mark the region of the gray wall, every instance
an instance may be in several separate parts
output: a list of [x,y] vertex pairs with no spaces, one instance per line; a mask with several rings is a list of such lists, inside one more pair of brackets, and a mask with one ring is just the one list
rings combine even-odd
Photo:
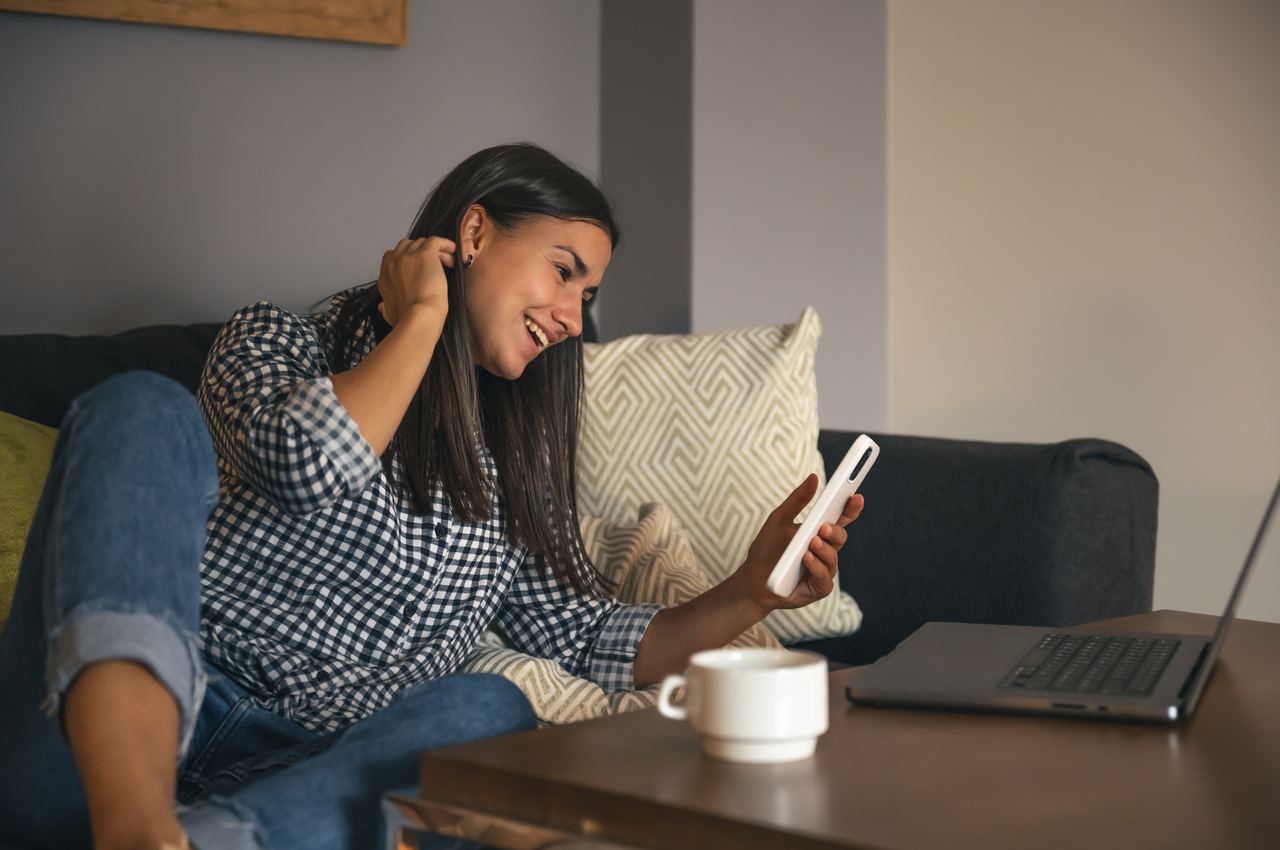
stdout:
[[109,332],[146,323],[224,320],[238,306],[265,298],[298,310],[334,290],[376,279],[382,253],[403,236],[433,183],[465,156],[487,145],[529,138],[596,175],[600,148],[600,0],[411,2],[408,44],[401,48],[0,12],[0,273],[6,304],[0,332]]
[[796,321],[806,303],[817,310],[824,326],[816,362],[820,420],[826,428],[885,430],[888,424],[887,345],[885,57],[886,23],[885,0],[800,0],[696,0],[694,5],[693,330],[699,331]]
[[888,343],[886,68],[886,8],[884,0],[803,0],[671,0],[641,4],[605,1],[602,18],[602,182],[617,206],[627,234],[610,270],[599,311],[602,339],[634,333],[683,333],[795,321],[806,304],[818,310],[824,329],[816,361],[820,421],[828,428],[887,430],[889,422]]
[[265,297],[298,311],[334,290],[376,279],[381,254],[404,234],[429,188],[453,165],[480,147],[525,138],[544,144],[594,175],[616,204],[625,236],[594,309],[604,339],[639,332],[678,333],[794,321],[807,303],[817,308],[825,325],[817,362],[821,420],[829,428],[883,429],[887,423],[885,216],[885,0],[661,0],[651,3],[590,0],[412,2],[408,46],[397,48],[0,12],[0,226],[5,234],[0,269],[9,310],[0,317],[0,332],[110,332],[147,323],[221,321],[237,307]]
[[596,312],[602,341],[637,333],[688,333],[691,327],[692,177],[692,32],[693,4],[688,0],[649,0],[641,3],[606,0],[602,7],[601,183],[613,202],[623,230],[623,240],[611,262]]

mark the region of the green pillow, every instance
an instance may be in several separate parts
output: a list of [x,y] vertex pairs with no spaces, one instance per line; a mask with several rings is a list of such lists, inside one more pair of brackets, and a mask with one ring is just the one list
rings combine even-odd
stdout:
[[0,623],[7,620],[28,533],[49,471],[58,430],[0,410]]

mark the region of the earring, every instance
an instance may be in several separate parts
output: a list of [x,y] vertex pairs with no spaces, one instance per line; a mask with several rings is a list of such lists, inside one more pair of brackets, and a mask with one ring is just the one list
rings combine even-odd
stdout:
[[474,259],[474,255],[469,254],[464,262],[464,266],[470,267],[472,264]]

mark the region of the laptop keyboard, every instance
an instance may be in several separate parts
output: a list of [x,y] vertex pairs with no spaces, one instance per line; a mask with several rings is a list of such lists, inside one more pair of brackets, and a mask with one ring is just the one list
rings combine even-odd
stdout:
[[1090,693],[1137,696],[1149,694],[1181,641],[1172,639],[1133,638],[1103,635],[1053,634],[1044,634],[1038,645],[1027,654],[1002,681],[1001,687],[1079,693]]

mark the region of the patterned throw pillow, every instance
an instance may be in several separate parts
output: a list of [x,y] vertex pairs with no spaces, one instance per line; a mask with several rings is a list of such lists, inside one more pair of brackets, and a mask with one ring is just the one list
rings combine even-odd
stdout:
[[[815,310],[807,306],[796,323],[689,335],[637,335],[584,347],[585,391],[577,464],[577,496],[580,512],[617,521],[632,517],[640,503],[655,501],[670,507],[688,530],[694,558],[715,583],[737,570],[769,513],[811,472],[825,485],[823,459],[817,448],[819,427],[814,359],[822,326]],[[783,643],[850,634],[860,626],[861,613],[853,598],[838,589],[831,596],[803,608],[773,612],[764,622]]]
[[[641,504],[636,521],[614,522],[582,515],[580,524],[587,553],[614,597],[627,602],[657,602],[671,607],[707,591],[713,584],[696,564],[686,535],[670,509],[658,503]],[[552,660],[533,657],[510,648],[495,631],[486,632],[461,668],[465,671],[499,673],[517,684],[529,699],[542,724],[565,724],[655,705],[658,685],[641,690],[606,693],[591,681],[572,676]],[[769,631],[757,623],[729,645],[775,647],[779,644]]]

